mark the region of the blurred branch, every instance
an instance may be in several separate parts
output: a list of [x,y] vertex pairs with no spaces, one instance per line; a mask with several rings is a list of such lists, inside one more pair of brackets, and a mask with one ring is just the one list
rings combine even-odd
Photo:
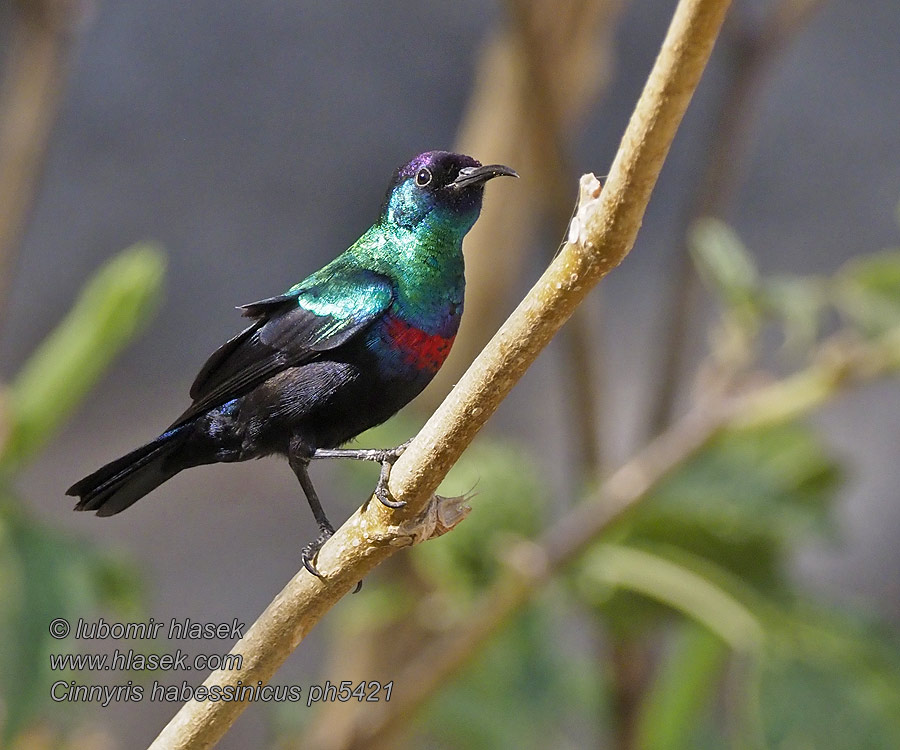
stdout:
[[[586,189],[575,218],[579,231],[570,233],[570,239],[541,278],[487,346],[393,467],[390,483],[391,495],[406,502],[406,507],[392,512],[374,499],[356,512],[322,548],[316,564],[325,577],[323,581],[301,570],[276,597],[232,651],[243,655],[243,668],[235,671],[216,670],[203,684],[234,688],[268,680],[321,617],[367,573],[399,548],[433,536],[436,527],[451,527],[460,517],[441,522],[442,511],[459,509],[433,496],[437,486],[493,412],[594,285],[623,260],[632,247],[652,191],[672,141],[708,59],[729,4],[728,0],[680,0],[659,54],[624,135],[605,189],[597,196],[598,181],[592,175],[581,178]],[[193,701],[186,703],[150,746],[159,749],[211,747],[221,738],[248,703],[240,701]]]
[[[577,29],[590,28],[580,16],[591,16],[594,24],[599,16],[609,29],[620,4],[616,2],[581,3],[573,18],[568,18],[563,8],[554,7],[548,19],[548,4],[529,0],[507,0],[508,14],[511,20],[526,80],[525,94],[534,167],[539,174],[544,204],[556,234],[563,234],[571,218],[570,177],[572,170],[567,148],[562,113],[565,101],[553,86],[555,79],[552,60],[560,54],[546,30],[554,27],[546,22],[556,18],[556,26],[567,32],[563,39],[573,38]],[[588,322],[585,307],[573,315],[563,336],[564,352],[570,422],[576,427],[571,432],[578,457],[576,474],[581,481],[593,479],[601,462],[600,406],[596,386],[595,359],[591,342],[597,337],[599,321]]]
[[12,11],[13,27],[8,31],[9,45],[3,60],[4,74],[0,86],[0,319],[3,314],[17,246],[23,233],[29,208],[33,202],[51,131],[61,98],[72,27],[77,14],[77,0],[19,0]]
[[[548,46],[540,32],[537,16],[541,6],[529,0],[507,0],[508,13],[514,33],[514,40],[525,76],[525,95],[528,114],[528,134],[533,144],[533,155],[541,175],[541,187],[546,196],[546,203],[561,231],[568,222],[572,209],[570,180],[571,166],[567,153],[560,110],[562,103],[549,81],[552,74]],[[591,3],[584,3],[581,8],[591,8]]]
[[[723,36],[730,67],[729,79],[721,96],[717,121],[711,130],[712,138],[707,154],[704,172],[681,233],[685,239],[689,226],[698,218],[706,216],[726,218],[738,185],[755,120],[752,115],[767,76],[779,54],[802,29],[824,0],[776,0],[776,5],[756,31],[742,29]],[[682,244],[676,263],[669,301],[665,308],[662,357],[657,388],[650,401],[647,434],[652,435],[662,429],[671,419],[683,365],[690,322],[698,291],[697,280],[687,248]]]
[[[355,737],[345,748],[391,747],[390,740],[407,724],[411,717],[486,646],[490,639],[560,571],[587,550],[618,521],[647,498],[660,482],[698,453],[723,431],[758,428],[797,419],[822,405],[849,386],[864,383],[888,373],[900,371],[900,327],[871,344],[835,339],[823,346],[817,359],[804,371],[741,396],[695,407],[611,475],[593,496],[566,513],[537,542],[521,541],[504,555],[509,564],[508,571],[481,596],[479,604],[420,651],[419,656],[394,678],[398,689],[390,702],[357,711]],[[631,743],[632,734],[622,740]]]
[[[527,92],[530,129],[535,166],[540,172],[545,204],[552,224],[558,233],[563,233],[571,218],[571,204],[568,193],[569,158],[559,115],[560,99],[554,90],[547,43],[541,34],[541,12],[546,16],[551,5],[524,0],[507,0],[508,14],[511,18],[528,83]],[[567,422],[573,428],[566,431],[573,457],[568,490],[596,481],[602,466],[602,428],[601,415],[603,392],[597,385],[596,342],[602,338],[602,318],[589,319],[587,307],[581,307],[572,317],[562,337],[562,375],[568,411]],[[620,749],[631,747],[628,738],[637,712],[643,668],[649,660],[640,658],[637,651],[617,642],[613,644],[611,662],[616,708],[614,715]]]

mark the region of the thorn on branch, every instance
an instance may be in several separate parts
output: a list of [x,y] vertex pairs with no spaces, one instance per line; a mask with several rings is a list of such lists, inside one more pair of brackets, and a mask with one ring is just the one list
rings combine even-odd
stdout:
[[409,519],[390,529],[392,536],[390,544],[396,547],[412,546],[447,533],[467,517],[472,508],[467,504],[468,496],[444,497],[433,494],[421,514],[414,518]]

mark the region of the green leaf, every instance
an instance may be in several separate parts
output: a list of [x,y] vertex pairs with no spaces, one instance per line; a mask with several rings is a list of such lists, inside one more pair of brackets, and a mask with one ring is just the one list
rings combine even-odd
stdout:
[[80,402],[114,357],[148,319],[158,299],[165,267],[164,256],[157,247],[144,244],[127,249],[101,267],[83,289],[70,312],[36,350],[13,381],[7,395],[11,431],[0,458],[0,468],[9,471],[19,470],[45,444]]
[[782,569],[797,540],[830,530],[828,513],[839,485],[840,473],[811,428],[795,423],[724,433],[657,487],[650,497],[632,513],[620,531],[621,538],[633,542],[677,547],[720,564],[748,582],[766,591],[783,587]]
[[728,650],[721,640],[705,629],[690,623],[683,623],[676,631],[674,640],[641,707],[637,732],[638,738],[636,745],[644,750],[678,750],[696,747],[695,738],[698,719],[713,700],[729,656]]
[[876,336],[900,326],[900,250],[890,250],[853,260],[844,266],[834,277],[834,290],[835,304],[843,316],[867,335]]
[[[642,712],[642,747],[718,747],[721,743],[703,741],[729,727],[738,730],[745,747],[891,748],[900,746],[900,644],[895,633],[887,633],[850,616],[812,606],[787,593],[762,593],[716,564],[672,548],[657,551],[612,549],[601,544],[578,580],[583,589],[602,597],[604,588],[624,587],[674,608],[749,657],[738,675],[744,683],[731,685],[742,700],[732,706],[736,716],[700,715],[705,693],[709,694],[718,664],[713,647],[704,645],[702,635],[690,636],[686,644],[680,643],[663,670]],[[732,626],[745,620],[753,623],[749,629]],[[751,638],[739,636],[746,630]]]
[[761,624],[752,612],[731,594],[699,572],[671,559],[634,547],[604,543],[599,545],[587,555],[581,568],[580,585],[581,590],[600,584],[600,595],[613,593],[617,589],[627,589],[666,605],[695,620],[736,650],[752,652],[759,650],[763,644],[764,634]]
[[749,253],[737,235],[726,223],[714,218],[705,218],[695,222],[689,233],[689,247],[700,277],[708,286],[719,294],[728,306],[755,306],[754,299],[758,291],[759,275],[754,262]]
[[[728,571],[748,586],[771,595],[782,595],[792,587],[784,572],[798,542],[830,531],[829,512],[841,475],[810,428],[794,423],[724,433],[657,487],[650,496],[607,533],[605,540],[656,551],[664,550],[671,560],[673,552],[689,556],[691,560],[706,561]],[[610,593],[602,603],[601,612],[608,627],[621,637],[635,637],[671,619],[671,612],[653,599],[622,588]]]

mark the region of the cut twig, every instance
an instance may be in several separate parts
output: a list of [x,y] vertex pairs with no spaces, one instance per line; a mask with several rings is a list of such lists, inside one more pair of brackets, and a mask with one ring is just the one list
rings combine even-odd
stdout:
[[[266,682],[330,607],[353,588],[358,580],[399,548],[429,535],[422,521],[434,512],[434,490],[513,386],[596,283],[623,260],[632,247],[653,188],[676,131],[704,69],[730,0],[680,0],[661,50],[613,162],[605,190],[578,209],[579,230],[480,355],[395,465],[390,480],[391,495],[408,503],[405,508],[392,512],[374,500],[355,513],[322,548],[316,565],[326,580],[315,578],[302,570],[291,580],[232,650],[244,657],[242,670],[213,672],[203,685],[230,687]],[[207,748],[213,746],[249,703],[237,701],[188,701],[154,741],[152,748]]]

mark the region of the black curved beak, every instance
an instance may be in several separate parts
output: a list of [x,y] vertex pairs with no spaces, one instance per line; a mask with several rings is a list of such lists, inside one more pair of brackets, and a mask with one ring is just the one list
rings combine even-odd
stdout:
[[466,167],[460,170],[458,177],[449,186],[458,189],[485,182],[496,177],[503,176],[518,177],[519,175],[511,168],[503,165],[496,164],[477,167]]

